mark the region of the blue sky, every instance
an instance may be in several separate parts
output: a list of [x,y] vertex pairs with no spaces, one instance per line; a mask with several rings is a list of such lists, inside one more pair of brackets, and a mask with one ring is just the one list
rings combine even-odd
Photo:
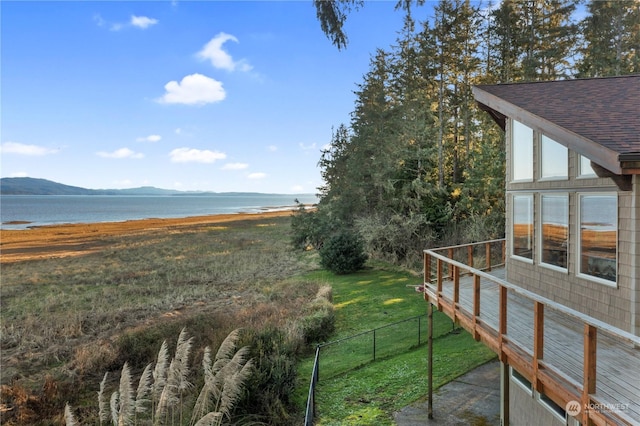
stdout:
[[339,52],[321,31],[311,0],[295,1],[92,2],[1,1],[1,177],[30,176],[88,188],[125,188],[148,186],[179,190],[248,191],[279,193],[315,193],[322,182],[317,165],[322,147],[330,142],[332,128],[349,121],[355,98],[353,92],[369,68],[369,60],[377,47],[388,49],[402,27],[403,13],[394,11],[395,1],[368,2],[362,10],[350,14],[346,28],[350,40],[347,49]]

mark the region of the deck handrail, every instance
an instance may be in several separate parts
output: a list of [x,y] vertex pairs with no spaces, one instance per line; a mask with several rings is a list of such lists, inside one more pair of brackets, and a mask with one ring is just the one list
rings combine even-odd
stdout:
[[[582,322],[603,330],[628,342],[640,346],[640,337],[623,330],[573,309],[532,292],[517,286],[483,271],[469,266],[457,261],[437,253],[433,250],[441,250],[441,248],[424,250],[424,253],[446,262],[461,269],[464,269],[473,274],[493,282],[529,299],[542,303],[560,312],[576,318]],[[466,247],[464,245],[447,247],[445,249]],[[496,242],[501,240],[492,240],[487,242]],[[477,245],[483,243],[473,243]]]
[[[424,276],[423,291],[425,300],[436,306],[472,333],[476,340],[482,340],[499,355],[501,361],[515,363],[528,371],[532,379],[533,389],[539,391],[541,386],[551,385],[556,398],[564,404],[577,399],[585,408],[600,398],[596,395],[596,353],[598,345],[597,334],[601,331],[612,337],[618,342],[640,347],[640,337],[612,325],[525,289],[474,267],[474,247],[482,244],[486,245],[486,270],[490,272],[493,266],[492,261],[491,245],[498,243],[502,244],[501,263],[505,258],[505,244],[503,239],[424,250]],[[583,324],[583,383],[577,385],[566,372],[548,366],[544,358],[544,341],[545,311],[546,307]],[[533,302],[533,353],[509,338],[507,331],[507,291]],[[485,280],[498,286],[499,296],[497,329],[487,325],[480,317],[480,288],[481,280]],[[460,304],[460,285],[461,271],[473,276],[473,299],[471,311]],[[611,416],[628,424],[635,424],[637,419],[631,421],[625,413],[612,413],[596,412],[586,409],[580,413],[580,418],[588,424],[591,420],[604,421]],[[467,249],[469,265],[454,259],[457,250]],[[453,295],[444,296],[442,284],[444,279],[453,282]],[[436,271],[435,284],[431,277],[432,260],[436,259]],[[445,263],[448,269],[445,274]],[[551,372],[551,376],[545,370]]]

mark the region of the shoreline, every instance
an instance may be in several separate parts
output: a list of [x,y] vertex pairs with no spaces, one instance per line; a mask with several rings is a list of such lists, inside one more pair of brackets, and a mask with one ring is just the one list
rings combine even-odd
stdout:
[[0,229],[0,264],[37,259],[43,259],[81,255],[98,251],[109,246],[108,238],[115,237],[138,235],[169,230],[175,232],[196,230],[204,226],[247,220],[256,220],[293,215],[295,209],[289,208],[272,209],[255,212],[247,212],[216,214],[175,218],[157,218],[137,219],[118,222],[72,223],[34,226],[21,229]]

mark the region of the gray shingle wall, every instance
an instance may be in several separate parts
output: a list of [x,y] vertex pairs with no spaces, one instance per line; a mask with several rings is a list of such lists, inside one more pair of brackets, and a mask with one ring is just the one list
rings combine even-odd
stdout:
[[[638,226],[640,215],[640,178],[635,177],[633,191],[620,191],[610,178],[579,178],[579,157],[575,152],[569,151],[569,179],[556,181],[538,181],[539,166],[538,161],[539,136],[536,132],[534,139],[534,182],[526,183],[507,183],[507,204],[506,227],[507,249],[507,277],[508,281],[576,310],[592,316],[619,328],[640,335],[640,288],[634,284],[640,279],[640,266],[638,260],[640,253],[640,230]],[[617,282],[610,285],[577,276],[578,272],[577,245],[579,228],[577,214],[578,192],[614,192],[618,194],[618,253]],[[540,211],[540,194],[562,192],[569,194],[569,243],[568,266],[566,272],[540,264],[538,232]],[[511,252],[512,223],[512,195],[525,192],[534,194],[534,224],[535,246],[532,262],[508,256]],[[511,176],[509,160],[507,166],[507,182]],[[507,159],[510,159],[510,143],[507,143]],[[507,126],[507,135],[510,135],[510,122]]]

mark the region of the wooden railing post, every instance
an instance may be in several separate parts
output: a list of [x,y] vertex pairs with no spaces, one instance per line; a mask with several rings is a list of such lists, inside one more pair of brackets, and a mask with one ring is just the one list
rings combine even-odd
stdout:
[[499,352],[499,357],[502,363],[507,363],[507,357],[503,347],[503,343],[504,337],[507,333],[507,297],[508,295],[506,287],[500,285],[499,294],[499,312],[498,339],[500,354]]
[[460,271],[459,267],[454,265],[449,265],[453,267],[453,317],[454,323],[457,323],[458,312],[459,308],[459,304],[460,282]]
[[543,359],[544,353],[544,304],[535,300],[534,305],[534,321],[533,364],[533,384],[534,390],[539,391],[541,390],[541,383],[538,378],[539,365],[539,361]]
[[469,267],[473,267],[474,260],[473,257],[473,250],[474,246],[472,245],[468,245],[467,248],[467,263]]
[[[448,264],[448,275],[450,280],[454,279],[453,278],[453,271],[452,266],[449,262]],[[453,248],[449,248],[448,251],[448,258],[453,260],[454,252]]]
[[424,255],[424,283],[427,284],[431,282],[431,256],[430,254],[425,252]]
[[486,244],[485,242],[485,247],[486,265],[486,269],[487,271],[491,271],[492,266],[491,259],[491,243],[487,242]]
[[476,341],[480,341],[480,335],[478,331],[477,321],[480,315],[480,276],[474,274],[473,277],[473,326],[474,324],[473,336]]
[[583,381],[583,388],[582,401],[583,413],[582,424],[586,426],[593,424],[589,417],[590,394],[594,394],[596,391],[596,378],[597,364],[596,360],[597,348],[597,330],[595,326],[588,324],[584,324],[584,338]]

